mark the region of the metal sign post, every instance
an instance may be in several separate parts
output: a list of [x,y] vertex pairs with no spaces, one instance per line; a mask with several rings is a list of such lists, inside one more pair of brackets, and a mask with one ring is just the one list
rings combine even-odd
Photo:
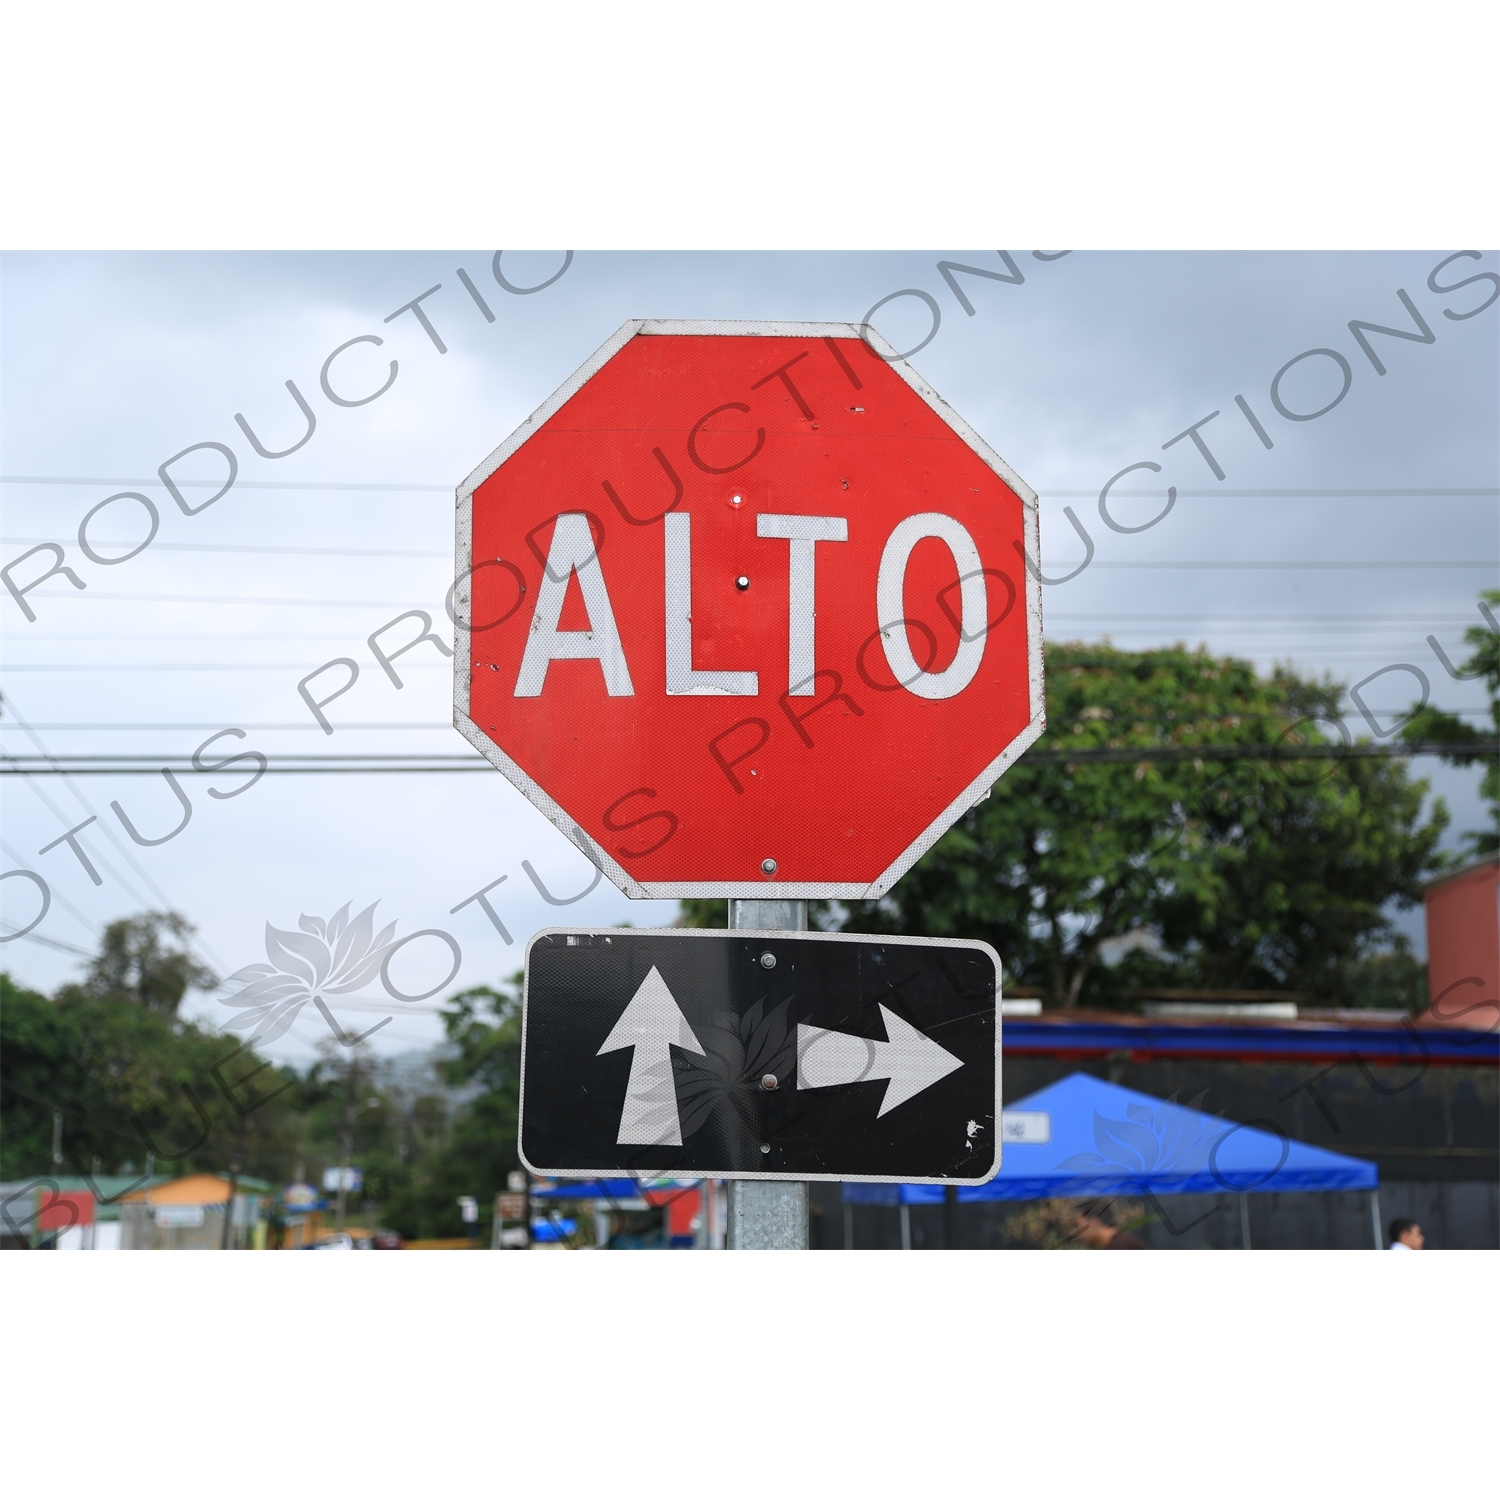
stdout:
[[808,933],[807,900],[877,901],[977,802],[1045,729],[1037,495],[868,324],[632,320],[624,325],[457,488],[454,589],[454,726],[608,879],[632,899],[727,899],[730,930],[710,936],[581,929],[539,933],[528,949],[522,1072],[521,1158],[541,1174],[630,1173],[729,1180],[729,1248],[806,1248],[809,1180],[982,1183],[1000,1166],[998,958],[985,944]]
[[[728,1186],[727,1248],[731,1250],[799,1250],[808,1249],[809,1200],[807,1182],[731,1180]],[[729,900],[729,928],[794,931],[808,931],[807,904],[806,900]]]

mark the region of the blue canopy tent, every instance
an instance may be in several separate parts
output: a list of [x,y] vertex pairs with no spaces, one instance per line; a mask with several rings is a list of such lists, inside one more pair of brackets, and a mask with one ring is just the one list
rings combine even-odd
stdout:
[[626,1178],[567,1181],[544,1187],[532,1186],[531,1195],[534,1199],[567,1199],[602,1200],[616,1204],[629,1204],[633,1206],[647,1206],[640,1195],[641,1184],[636,1178]]
[[[1118,1195],[1150,1198],[1172,1194],[1236,1193],[1241,1196],[1241,1226],[1245,1247],[1249,1248],[1247,1193],[1369,1191],[1376,1248],[1381,1248],[1377,1166],[1248,1124],[1239,1124],[1077,1072],[1005,1109],[1002,1120],[1002,1168],[988,1184],[958,1188],[959,1203],[1054,1198],[1074,1199]],[[944,1188],[934,1185],[845,1184],[845,1203],[933,1204],[944,1201]]]

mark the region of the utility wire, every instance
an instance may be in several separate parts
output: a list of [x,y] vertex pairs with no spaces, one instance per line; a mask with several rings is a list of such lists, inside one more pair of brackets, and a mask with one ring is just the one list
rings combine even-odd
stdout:
[[[223,721],[214,722],[106,723],[58,722],[33,724],[34,729],[53,731],[108,731],[197,732],[218,730],[226,727]],[[338,732],[415,730],[420,731],[452,731],[452,721],[382,723],[370,722],[340,723]],[[309,721],[256,723],[240,721],[234,726],[249,731],[274,731],[323,732],[317,724]],[[1201,723],[1221,721],[1198,715],[1186,715],[1173,718],[1134,719],[1126,721],[1110,721],[1112,726]],[[1443,709],[1433,707],[1433,711],[1456,717],[1487,715],[1488,710],[1482,707]],[[1378,717],[1399,715],[1410,711],[1408,705],[1372,708],[1370,712]],[[1304,719],[1306,715],[1289,713],[1278,716],[1261,713],[1258,717],[1281,717],[1289,719]],[[8,727],[0,721],[0,732]]]
[[1068,750],[1026,751],[1018,764],[1129,763],[1140,761],[1176,762],[1201,760],[1206,761],[1379,758],[1463,754],[1500,754],[1500,740],[1478,740],[1469,743],[1431,742],[1392,746],[1370,744],[1293,746],[1281,745],[1216,745]]
[[[1018,764],[1059,764],[1079,762],[1204,761],[1376,758],[1500,754],[1500,740],[1480,739],[1465,743],[1441,741],[1394,745],[1358,744],[1350,745],[1224,744],[1028,750]],[[427,774],[488,772],[493,768],[479,755],[350,755],[308,753],[273,759],[263,774]],[[163,765],[189,767],[192,759],[181,754],[154,757],[100,755],[44,758],[5,756],[15,769],[0,767],[0,775],[158,775]]]
[[14,924],[6,924],[12,928],[6,935],[9,940],[19,938],[40,944],[56,950],[80,956],[93,961],[96,955],[90,951],[73,944],[37,933],[14,929]]
[[[1274,498],[1487,497],[1500,495],[1500,489],[1489,487],[1445,487],[1327,488],[1293,487],[1289,488],[1178,490],[1179,498]],[[454,495],[456,484],[243,480],[235,482],[236,489],[341,492],[436,493]],[[0,476],[0,484],[113,485],[161,486],[160,476],[145,478],[37,476]],[[1048,489],[1039,492],[1042,498],[1093,498],[1098,490]],[[176,480],[178,488],[221,488],[222,480]],[[1113,490],[1117,497],[1153,498],[1157,490]]]
[[[1258,624],[1301,624],[1312,623],[1357,625],[1464,624],[1473,621],[1472,613],[1307,613],[1260,611],[1201,611],[1080,613],[1048,611],[1046,622],[1103,622],[1126,621],[1167,623],[1216,622],[1248,622]],[[146,632],[105,632],[97,631],[74,632],[28,631],[22,638],[27,641],[57,641],[102,643],[119,641],[224,640],[244,641],[244,631]],[[344,640],[342,633],[274,632],[256,631],[253,638],[256,642],[273,641]]]
[[[393,493],[428,492],[454,495],[457,485],[354,482],[328,482],[245,480],[237,479],[233,487],[239,489],[310,491],[388,492]],[[0,484],[39,484],[88,486],[103,485],[161,486],[160,477],[142,478],[117,478],[42,476],[0,476]],[[178,488],[220,488],[222,481],[180,479],[175,481]]]
[[[32,727],[38,730],[59,731],[110,731],[133,730],[168,731],[200,731],[217,730],[226,726],[221,722],[211,723],[68,723],[64,722],[36,723]],[[451,721],[430,722],[352,723],[339,725],[340,731],[449,730],[453,728]],[[313,722],[299,721],[284,723],[238,723],[237,728],[261,731],[290,730],[324,732]],[[0,721],[0,731],[9,727]]]
[[[309,672],[324,664],[314,661],[300,662],[197,662],[179,663],[100,662],[6,663],[0,669],[9,672],[48,673],[155,673],[194,672],[220,673],[241,672]],[[1387,657],[1394,648],[1388,644],[1350,642],[1327,645],[1319,660],[1362,661],[1371,657]],[[403,661],[402,671],[452,671],[451,664],[441,661],[415,662]],[[1110,637],[1136,636],[1146,634],[1144,630],[1110,631]],[[1102,645],[1106,642],[1085,643]],[[1061,644],[1054,638],[1052,644]]]
[[[64,828],[72,826],[72,820],[33,779],[39,776],[70,774],[58,768],[44,765],[28,769],[16,766],[11,755],[0,753],[5,764],[0,764],[0,777],[19,775],[27,778],[28,784],[41,802],[51,811]],[[152,904],[98,852],[97,846],[88,842],[81,831],[74,836],[86,847],[93,862],[100,867],[125,890],[138,905],[145,909]],[[76,797],[80,794],[69,784]]]
[[[74,798],[96,821],[92,826],[100,829],[158,899],[162,910],[177,910],[176,906],[115,833],[112,826],[100,816],[95,808],[73,783],[71,773],[63,767],[52,771],[40,768],[33,771],[22,770],[18,773],[29,777],[40,774],[61,774]],[[4,706],[49,762],[53,759],[45,745],[17,708],[13,696],[6,692],[3,700]],[[221,973],[229,972],[223,962],[208,945],[194,935],[187,940]],[[65,814],[47,799],[40,786],[33,786],[33,791],[50,805],[65,827],[71,826]],[[151,905],[116,873],[111,871],[117,881],[144,907]],[[9,767],[0,767],[0,774],[10,774]],[[6,755],[5,759],[10,762],[14,758]]]
[[410,600],[307,599],[299,598],[217,595],[203,596],[142,593],[112,593],[90,589],[85,592],[53,590],[33,590],[27,598],[71,599],[76,602],[148,602],[170,604],[230,605],[314,607],[318,608],[407,609],[413,607]]
[[[245,553],[287,555],[371,557],[409,560],[419,558],[452,561],[454,551],[429,551],[306,546],[270,546],[254,544],[234,544],[186,543],[153,541],[149,550],[203,553]],[[47,537],[0,537],[0,545],[70,545],[74,538],[66,536]],[[95,550],[118,547],[128,551],[137,544],[132,541],[106,541],[91,539],[90,544]]]
[[[1093,570],[1292,571],[1432,570],[1500,571],[1500,559],[1426,560],[1401,559],[1347,560],[1215,560],[1095,561],[1087,566]],[[164,593],[136,593],[48,589],[34,591],[31,597],[77,601],[142,602],[185,604],[375,608],[410,608],[410,601],[336,600],[278,596],[188,595]],[[1074,560],[1058,561],[1047,559],[1042,565],[1044,569],[1074,567]]]
[[[73,916],[92,935],[97,938],[100,934],[99,925],[86,916],[64,896],[58,891],[52,890],[52,899]],[[20,868],[29,868],[29,861],[4,840],[0,838],[0,850]]]
[[[188,663],[6,663],[4,671],[47,672],[152,672],[307,671],[321,664],[316,662],[296,663],[285,662],[275,663],[213,662]],[[452,671],[451,664],[446,661],[426,662],[403,662],[403,670],[415,669]]]

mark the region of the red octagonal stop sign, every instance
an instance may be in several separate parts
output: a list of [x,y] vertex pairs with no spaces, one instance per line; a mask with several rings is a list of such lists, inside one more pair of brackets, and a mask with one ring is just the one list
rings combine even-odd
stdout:
[[874,332],[851,324],[628,322],[458,489],[455,726],[631,897],[879,897],[1044,730],[1039,583],[1025,562],[1039,559],[1036,495]]

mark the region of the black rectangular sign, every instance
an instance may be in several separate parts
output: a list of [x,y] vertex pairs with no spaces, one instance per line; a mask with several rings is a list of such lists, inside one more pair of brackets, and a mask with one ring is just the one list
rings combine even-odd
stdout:
[[1000,960],[981,942],[750,930],[551,930],[538,933],[528,946],[523,1011],[520,1149],[524,1164],[539,1175],[638,1174],[770,1179],[982,1183],[1000,1169]]

